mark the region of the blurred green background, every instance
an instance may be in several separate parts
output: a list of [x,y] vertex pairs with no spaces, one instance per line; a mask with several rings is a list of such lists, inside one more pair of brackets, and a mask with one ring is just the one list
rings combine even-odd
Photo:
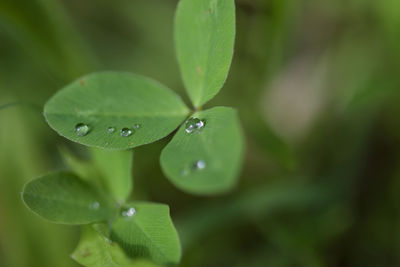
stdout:
[[[400,266],[400,0],[236,0],[237,30],[235,53],[229,78],[224,88],[207,106],[226,105],[238,107],[246,137],[247,151],[239,185],[231,193],[213,197],[195,197],[179,191],[168,182],[160,170],[158,157],[167,139],[136,149],[134,164],[134,198],[170,204],[173,219],[180,234],[184,252],[181,266],[350,266]],[[173,21],[177,0],[0,0],[0,105],[12,104],[0,109],[0,267],[58,267],[77,266],[69,256],[79,239],[79,228],[48,223],[27,210],[20,199],[20,192],[25,182],[49,171],[66,168],[57,147],[66,145],[83,154],[85,149],[60,137],[45,124],[41,108],[47,99],[64,85],[87,73],[100,70],[123,70],[147,75],[160,81],[181,94],[187,102],[175,57],[173,38]]]

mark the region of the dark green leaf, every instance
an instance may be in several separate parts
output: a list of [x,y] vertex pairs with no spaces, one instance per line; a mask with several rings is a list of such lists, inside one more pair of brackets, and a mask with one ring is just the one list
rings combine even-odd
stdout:
[[195,113],[192,118],[196,118],[204,122],[204,127],[191,133],[186,132],[189,120],[180,128],[170,143],[163,150],[160,158],[162,169],[171,182],[181,189],[188,192],[199,194],[210,194],[223,192],[229,190],[236,184],[238,175],[242,165],[243,143],[243,138],[236,112],[234,109],[225,107],[216,107],[208,110]]
[[235,9],[233,0],[181,0],[177,9],[175,25],[175,36],[178,59],[185,86],[192,102],[194,106],[199,107],[216,95],[223,85],[226,79],[229,69],[233,53],[234,40],[235,34]]
[[104,72],[89,75],[79,79],[58,92],[46,103],[44,111],[48,124],[61,135],[73,141],[90,146],[113,149],[126,149],[153,142],[164,137],[173,131],[184,119],[188,113],[188,109],[177,95],[164,86],[157,82],[142,76],[126,73]]
[[49,174],[29,182],[25,186],[22,194],[23,200],[28,207],[34,212],[45,219],[58,223],[71,224],[84,224],[108,220],[115,212],[114,205],[109,199],[94,189],[88,184],[72,173],[66,172],[58,172]]

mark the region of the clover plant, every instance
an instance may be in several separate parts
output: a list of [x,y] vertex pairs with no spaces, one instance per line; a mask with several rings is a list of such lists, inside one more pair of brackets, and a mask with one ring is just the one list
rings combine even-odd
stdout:
[[181,248],[178,235],[170,217],[168,205],[148,202],[130,202],[129,197],[133,188],[131,173],[133,158],[133,148],[154,142],[167,136],[177,130],[169,144],[163,150],[160,157],[161,167],[166,177],[180,190],[197,195],[212,195],[228,191],[236,184],[242,162],[243,138],[236,110],[229,107],[218,107],[202,110],[202,106],[214,97],[222,87],[227,77],[233,54],[235,31],[235,9],[233,0],[181,0],[177,8],[175,20],[175,42],[178,61],[184,84],[193,108],[189,108],[176,93],[155,80],[137,74],[111,71],[94,73],[82,77],[58,91],[44,106],[44,115],[49,126],[62,136],[77,143],[90,147],[91,162],[79,161],[65,149],[61,148],[61,153],[72,170],[50,173],[29,182],[25,186],[21,197],[30,210],[51,222],[65,224],[82,225],[81,240],[71,257],[84,266],[135,266],[174,265],[179,263],[181,256]]

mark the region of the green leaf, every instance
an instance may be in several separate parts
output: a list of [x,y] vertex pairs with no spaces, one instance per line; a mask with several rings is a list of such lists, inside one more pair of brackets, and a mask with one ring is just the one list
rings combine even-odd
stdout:
[[168,178],[173,183],[179,188],[190,193],[201,194],[211,194],[223,192],[229,190],[236,184],[239,172],[242,164],[243,144],[243,137],[235,109],[224,107],[216,107],[211,109],[195,113],[192,118],[197,118],[205,122],[205,126],[198,132],[186,133],[187,122],[180,128],[170,143],[162,151],[160,160],[163,171]]
[[115,209],[113,203],[107,197],[95,190],[88,184],[72,173],[66,172],[56,172],[44,176],[29,182],[25,184],[22,196],[24,202],[33,212],[46,219],[56,223],[73,224],[84,224],[106,220],[113,216]]
[[81,238],[77,247],[74,251],[71,256],[73,259],[84,266],[91,267],[156,267],[157,265],[149,261],[142,259],[136,260],[134,261],[128,257],[117,243],[111,241],[107,236],[107,226],[102,224],[97,224],[93,225],[82,226],[82,231]]
[[97,187],[100,188],[102,187],[102,181],[98,178],[99,174],[97,170],[95,169],[93,165],[88,159],[84,158],[78,156],[74,153],[66,146],[59,146],[58,149],[61,155],[64,162],[68,168],[80,178]]
[[[44,113],[48,124],[61,135],[73,141],[89,146],[113,149],[126,149],[153,142],[164,137],[176,129],[188,114],[188,110],[178,95],[159,83],[142,76],[126,73],[106,72],[87,75],[67,86],[58,92],[45,104]],[[124,137],[121,133],[123,128],[129,129],[133,134]],[[76,131],[78,124],[81,131]],[[110,126],[114,131],[107,131]]]
[[89,148],[91,159],[87,159],[81,158],[72,153],[67,147],[60,147],[59,150],[66,163],[74,173],[78,174],[78,176],[97,188],[104,190],[110,193],[118,203],[123,203],[129,196],[132,190],[133,185],[132,178],[132,172],[133,150],[107,150],[95,148]]
[[112,243],[106,236],[100,228],[99,230],[99,225],[89,225],[82,227],[82,231],[81,238],[77,247],[71,256],[73,259],[84,266],[91,267],[113,267],[134,266],[132,261],[127,257],[122,249],[116,243]]
[[[123,215],[117,218],[111,228],[111,239],[120,244],[128,255],[135,258],[148,258],[159,264],[175,264],[179,262],[181,255],[181,248],[177,232],[171,220],[168,206],[163,204],[147,203],[132,203],[129,208],[122,211]],[[134,209],[130,216],[126,216],[127,210]]]
[[92,158],[94,164],[101,175],[105,184],[106,188],[114,197],[118,202],[123,203],[129,196],[132,190],[133,185],[132,180],[132,169],[133,151],[129,150],[116,151],[112,151],[95,148],[91,150]]
[[235,31],[235,9],[233,0],[181,0],[177,9],[175,24],[175,40],[178,59],[185,86],[192,102],[195,107],[199,107],[215,96],[224,84],[228,73],[233,54]]

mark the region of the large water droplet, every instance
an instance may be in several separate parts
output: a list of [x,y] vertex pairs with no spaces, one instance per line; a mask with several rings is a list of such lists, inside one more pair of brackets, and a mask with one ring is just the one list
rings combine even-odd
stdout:
[[131,207],[129,208],[123,209],[121,213],[122,216],[125,217],[131,217],[135,215],[136,213],[136,212],[135,208]]
[[186,177],[187,176],[192,172],[194,172],[202,170],[206,168],[206,162],[203,160],[196,160],[191,164],[187,165],[181,170],[180,174],[182,177]]
[[203,160],[198,160],[194,162],[193,167],[196,170],[201,170],[205,168],[206,166],[206,162]]
[[205,121],[194,117],[188,119],[185,124],[185,131],[188,133],[198,133],[203,129],[205,125]]
[[75,127],[75,133],[79,136],[83,136],[87,135],[90,130],[90,127],[86,124],[82,123],[78,123]]
[[121,136],[126,137],[128,137],[132,135],[134,131],[131,129],[128,128],[125,128],[121,129],[121,133],[120,131]]
[[100,207],[100,203],[96,201],[92,203],[89,205],[89,208],[96,210],[98,210]]
[[107,132],[110,134],[114,133],[116,129],[115,127],[108,127]]

